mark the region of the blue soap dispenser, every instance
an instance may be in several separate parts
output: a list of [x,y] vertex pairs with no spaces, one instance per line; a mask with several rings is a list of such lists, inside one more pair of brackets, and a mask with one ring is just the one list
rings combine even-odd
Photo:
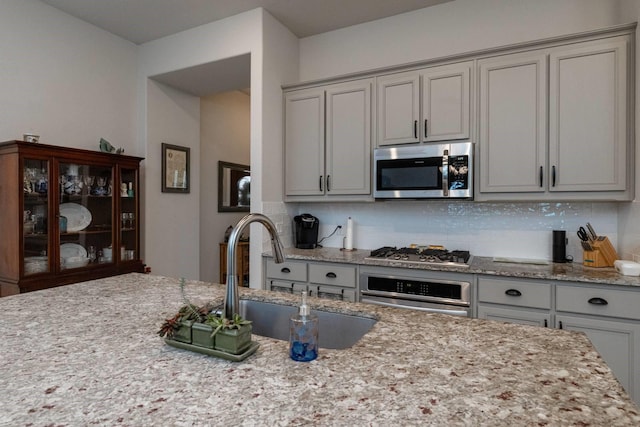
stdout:
[[310,312],[309,306],[307,304],[307,291],[302,291],[302,300],[298,313],[290,318],[290,326],[289,353],[292,360],[307,362],[317,358],[318,352],[318,317]]

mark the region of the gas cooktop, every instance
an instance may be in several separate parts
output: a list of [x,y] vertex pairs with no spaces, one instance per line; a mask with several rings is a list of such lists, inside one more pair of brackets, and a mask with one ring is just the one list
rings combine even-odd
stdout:
[[407,247],[399,248],[386,246],[372,251],[370,256],[366,257],[367,260],[385,261],[391,263],[396,263],[435,265],[462,267],[469,267],[471,256],[469,251],[463,251],[459,250],[449,251],[440,246],[416,247]]

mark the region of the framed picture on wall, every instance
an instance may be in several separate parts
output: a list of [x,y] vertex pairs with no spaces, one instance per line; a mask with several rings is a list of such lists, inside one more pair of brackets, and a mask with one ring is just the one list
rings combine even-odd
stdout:
[[218,161],[218,212],[250,212],[250,185],[251,181],[250,170],[250,166],[221,161]]
[[162,143],[162,192],[185,193],[190,193],[190,148]]

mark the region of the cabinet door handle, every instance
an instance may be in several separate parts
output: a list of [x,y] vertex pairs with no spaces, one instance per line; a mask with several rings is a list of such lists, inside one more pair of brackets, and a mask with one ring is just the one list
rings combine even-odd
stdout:
[[333,272],[328,272],[326,275],[327,278],[335,278],[338,276]]
[[428,136],[428,119],[425,119],[424,122],[424,137],[427,138]]
[[324,176],[320,175],[319,180],[319,190],[322,191],[323,191],[323,177]]
[[543,187],[543,166],[540,166],[539,179],[540,187]]
[[518,297],[522,295],[522,294],[519,290],[513,289],[509,289],[505,291],[505,294],[510,296],[514,296]]
[[330,175],[327,175],[326,182],[326,188],[327,192],[330,191]]
[[554,164],[552,167],[552,186],[555,187],[556,183],[556,167]]
[[608,305],[608,303],[605,299],[597,297],[595,297],[588,300],[589,305],[590,304],[597,305]]
[[418,122],[416,119],[414,122],[414,138],[416,139],[418,138],[417,127]]
[[289,268],[285,267],[283,267],[282,269],[281,267],[281,272],[284,273],[289,273],[291,272]]

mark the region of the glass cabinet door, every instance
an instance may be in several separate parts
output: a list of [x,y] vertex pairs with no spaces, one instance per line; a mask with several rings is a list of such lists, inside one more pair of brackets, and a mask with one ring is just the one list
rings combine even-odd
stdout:
[[58,166],[59,179],[60,203],[58,210],[58,224],[60,248],[60,266],[61,270],[89,267],[101,264],[114,263],[116,255],[113,246],[113,203],[113,167],[107,166],[67,163],[61,162]]
[[49,235],[48,213],[49,209],[49,161],[40,159],[23,159],[23,224],[22,228],[23,244],[24,275],[27,276],[42,273],[50,272],[50,266],[48,249]]
[[137,210],[137,181],[136,170],[123,168],[121,171],[121,178],[119,186],[120,206],[120,210],[119,214],[121,235],[120,236],[120,260],[125,261],[131,261],[139,259],[138,249],[137,234],[138,213]]

